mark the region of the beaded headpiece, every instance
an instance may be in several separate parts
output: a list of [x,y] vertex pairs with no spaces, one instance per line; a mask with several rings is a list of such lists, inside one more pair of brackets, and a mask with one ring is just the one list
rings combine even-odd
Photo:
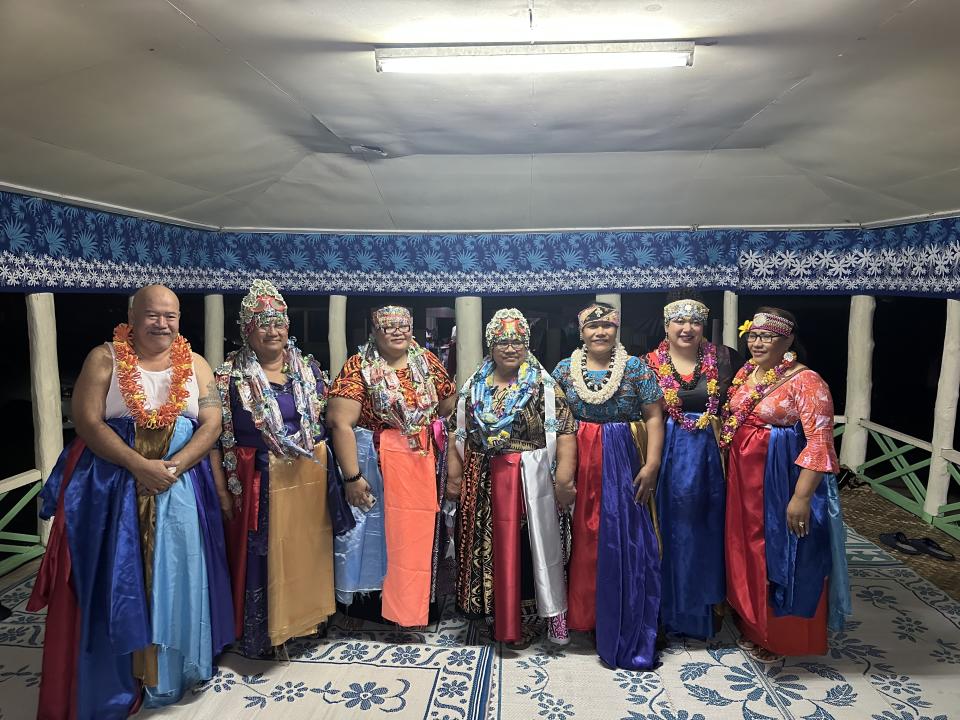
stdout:
[[755,331],[762,330],[783,336],[787,336],[793,334],[794,328],[794,323],[787,319],[770,313],[756,313],[748,330]]
[[621,323],[619,310],[615,308],[602,306],[598,304],[592,304],[579,312],[578,317],[579,327],[581,331],[586,324],[594,322],[601,322],[610,323],[618,327]]
[[410,325],[412,328],[412,317],[411,312],[407,308],[400,306],[385,306],[374,311],[373,316],[373,321],[376,327],[381,328],[393,325]]
[[707,321],[709,314],[709,310],[706,305],[698,301],[690,299],[682,299],[671,302],[664,306],[663,313],[665,325],[671,321],[681,321],[688,318],[691,322],[703,324]]
[[521,340],[525,346],[529,347],[530,329],[528,322],[520,311],[514,308],[508,308],[497,311],[486,327],[485,338],[488,346],[492,347],[495,343],[505,340]]
[[249,335],[256,327],[261,327],[278,322],[286,327],[290,326],[287,311],[287,305],[283,297],[273,283],[268,280],[260,279],[254,279],[248,292],[241,302],[241,307],[238,321],[245,336]]

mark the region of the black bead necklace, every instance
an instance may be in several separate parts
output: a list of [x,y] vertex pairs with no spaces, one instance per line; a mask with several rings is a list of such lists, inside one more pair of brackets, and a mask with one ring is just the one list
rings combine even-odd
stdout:
[[616,356],[616,351],[611,352],[611,356],[608,368],[604,371],[604,375],[601,380],[596,381],[591,378],[587,367],[587,350],[584,346],[581,358],[581,373],[585,384],[588,389],[594,392],[600,391],[608,382],[611,376]]
[[698,349],[696,363],[691,381],[685,381],[676,368],[675,364],[671,360],[671,365],[673,377],[678,383],[681,390],[689,391],[695,389],[700,380],[702,372],[703,346],[701,345]]

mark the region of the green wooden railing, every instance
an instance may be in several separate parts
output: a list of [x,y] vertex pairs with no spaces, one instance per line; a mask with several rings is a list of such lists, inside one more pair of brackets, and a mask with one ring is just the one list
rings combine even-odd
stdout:
[[924,515],[923,507],[926,497],[926,485],[916,473],[927,468],[931,465],[932,446],[929,442],[898,432],[866,420],[861,420],[860,425],[867,429],[869,437],[880,451],[879,455],[873,456],[857,468],[856,472],[870,483],[876,492],[892,502],[929,522],[930,518]]
[[41,555],[44,551],[40,535],[11,532],[6,529],[13,519],[28,507],[36,518],[36,505],[35,500],[42,487],[40,471],[35,469],[5,479],[0,481],[0,506],[5,506],[9,500],[15,500],[0,520],[0,553],[6,556],[0,562],[0,576]]
[[[927,496],[927,481],[934,451],[931,443],[866,420],[861,420],[859,425],[867,430],[869,439],[866,461],[855,469],[856,474],[871,485],[875,492],[895,504],[954,537],[960,539],[960,502],[950,503],[940,506],[937,515],[932,515],[923,509]],[[953,481],[960,485],[960,453],[950,448],[938,451],[947,463],[948,472]],[[837,416],[834,437],[842,435],[845,429],[844,418]]]
[[[960,541],[960,502],[944,504],[940,506],[937,516],[931,519],[932,524]],[[950,449],[942,449],[941,454],[947,464],[947,470],[952,481],[960,487],[960,452]]]

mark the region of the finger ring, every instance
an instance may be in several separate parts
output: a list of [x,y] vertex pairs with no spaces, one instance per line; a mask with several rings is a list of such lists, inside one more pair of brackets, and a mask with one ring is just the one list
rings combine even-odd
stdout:
[[801,521],[798,524],[801,528],[805,527],[805,522]]

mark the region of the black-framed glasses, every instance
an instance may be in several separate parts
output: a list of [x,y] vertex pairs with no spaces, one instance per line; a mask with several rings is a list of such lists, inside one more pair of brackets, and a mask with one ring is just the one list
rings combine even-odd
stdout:
[[494,347],[501,349],[506,349],[510,348],[514,349],[518,349],[526,347],[525,341],[520,340],[502,340],[494,343]]
[[751,332],[746,335],[746,339],[748,343],[755,343],[763,345],[770,344],[777,339],[781,338],[782,336],[774,334],[759,334]]
[[379,327],[380,331],[385,335],[405,335],[411,331],[411,325],[407,324],[400,325],[383,326]]

